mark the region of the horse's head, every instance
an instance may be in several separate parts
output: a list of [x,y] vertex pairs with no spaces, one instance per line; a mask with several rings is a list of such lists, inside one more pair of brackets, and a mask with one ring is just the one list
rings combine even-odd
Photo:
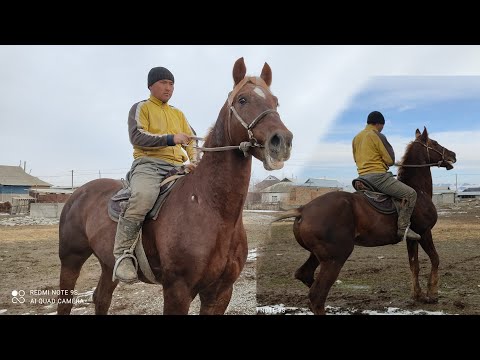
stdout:
[[436,140],[429,138],[428,133],[425,126],[422,134],[417,128],[416,132],[416,138],[412,145],[422,146],[424,148],[418,151],[423,151],[424,155],[424,160],[427,163],[438,163],[440,167],[444,167],[448,170],[452,170],[453,165],[456,161],[456,154],[452,151],[439,144]]
[[243,57],[235,62],[233,70],[234,87],[227,100],[228,122],[227,129],[229,140],[234,144],[239,144],[243,142],[248,142],[252,145],[248,150],[253,156],[262,161],[266,170],[274,170],[281,169],[284,163],[290,156],[293,135],[284,125],[277,111],[278,100],[270,90],[272,79],[272,72],[270,66],[265,62],[260,77],[246,76],[246,69]]

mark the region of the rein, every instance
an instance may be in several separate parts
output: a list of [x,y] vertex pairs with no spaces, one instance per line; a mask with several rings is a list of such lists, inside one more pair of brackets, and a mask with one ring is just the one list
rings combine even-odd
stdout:
[[400,163],[395,163],[394,166],[401,167],[429,167],[436,166],[441,167],[441,165],[443,162],[444,161],[440,161],[437,163],[422,164],[416,165],[407,165]]
[[[210,148],[195,146],[192,147],[194,148],[204,152],[214,152],[232,150],[238,149],[243,151],[246,157],[246,152],[248,152],[249,148],[254,146],[256,145],[253,145],[249,142],[241,142],[238,146],[236,145],[230,146],[216,147]],[[196,138],[196,140],[203,140],[203,138]]]
[[393,165],[400,167],[413,167],[411,168],[418,167],[429,167],[436,166],[441,167],[441,165],[445,160],[445,149],[443,146],[443,151],[441,152],[433,148],[428,146],[428,144],[425,144],[417,140],[413,141],[417,143],[418,143],[425,147],[426,147],[427,151],[428,161],[430,161],[429,149],[430,150],[432,150],[436,152],[442,156],[442,160],[441,160],[436,163],[419,164],[415,165],[416,164],[406,164],[396,163]]

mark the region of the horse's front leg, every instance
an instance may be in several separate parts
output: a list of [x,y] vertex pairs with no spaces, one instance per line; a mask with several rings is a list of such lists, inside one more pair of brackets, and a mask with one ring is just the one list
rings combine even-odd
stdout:
[[425,296],[422,291],[419,282],[419,272],[418,249],[418,241],[406,239],[407,246],[409,263],[411,272],[412,284],[411,292],[411,296],[414,300],[419,301],[425,301]]
[[320,262],[320,270],[315,280],[310,288],[309,294],[310,306],[311,311],[316,315],[326,315],[325,307],[325,303],[331,287],[336,280],[346,260],[342,258],[337,260],[328,260]]
[[422,236],[422,239],[420,240],[420,244],[429,257],[431,264],[431,270],[428,282],[428,286],[427,295],[425,301],[428,303],[438,303],[438,284],[439,280],[438,273],[439,261],[439,257],[434,245],[431,230],[427,230]]
[[230,302],[233,290],[233,282],[226,283],[221,280],[211,285],[207,288],[199,292],[201,302],[200,315],[223,315],[225,312]]
[[171,283],[163,284],[164,302],[164,308],[163,315],[187,315],[192,301],[196,294],[192,294],[192,289],[188,286],[186,282],[181,280],[178,280]]
[[294,277],[299,280],[303,283],[310,288],[312,285],[314,281],[314,273],[319,264],[319,262],[316,256],[312,253],[310,253],[310,255],[306,262],[296,271]]

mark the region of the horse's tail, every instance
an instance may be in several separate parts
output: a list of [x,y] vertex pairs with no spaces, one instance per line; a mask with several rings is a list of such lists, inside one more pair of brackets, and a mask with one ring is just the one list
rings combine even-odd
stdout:
[[272,221],[273,222],[275,222],[284,219],[293,217],[297,217],[301,216],[301,212],[303,208],[303,206],[300,207],[286,211],[275,217]]

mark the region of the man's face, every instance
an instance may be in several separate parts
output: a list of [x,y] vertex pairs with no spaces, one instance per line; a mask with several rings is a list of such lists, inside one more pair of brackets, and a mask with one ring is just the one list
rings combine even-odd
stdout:
[[156,98],[160,100],[165,103],[167,103],[171,97],[173,93],[174,89],[174,83],[170,80],[159,80],[150,86],[150,90],[152,95]]
[[377,123],[376,125],[375,123],[376,129],[379,131],[377,132],[381,132],[383,130],[384,126],[384,124]]

